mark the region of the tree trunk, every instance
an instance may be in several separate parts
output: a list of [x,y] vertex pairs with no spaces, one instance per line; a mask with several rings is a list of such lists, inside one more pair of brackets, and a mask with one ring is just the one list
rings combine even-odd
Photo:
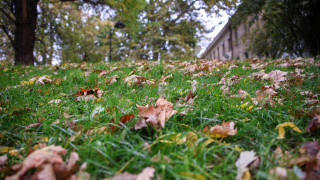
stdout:
[[28,65],[33,65],[35,61],[34,55],[33,54],[35,39],[35,32],[37,24],[37,16],[38,14],[37,9],[37,5],[39,1],[40,0],[16,0],[14,1],[15,11],[15,20],[16,18],[15,25],[16,29],[15,34],[14,44],[15,56],[15,64]]

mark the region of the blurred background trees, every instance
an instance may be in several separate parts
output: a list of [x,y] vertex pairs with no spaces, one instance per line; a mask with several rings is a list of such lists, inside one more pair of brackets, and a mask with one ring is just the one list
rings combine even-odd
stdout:
[[320,0],[242,0],[237,11],[237,16],[233,17],[234,22],[239,23],[244,20],[248,20],[247,24],[252,25],[252,22],[258,18],[262,21],[262,26],[260,27],[253,26],[251,32],[247,34],[244,38],[251,52],[260,56],[273,57],[273,58],[278,57],[285,53],[289,53],[290,55],[301,56],[315,56],[320,54],[320,38],[319,34],[320,30]]
[[164,0],[116,0],[118,1],[106,0],[4,0],[0,2],[0,32],[2,41],[0,45],[0,58],[7,61],[15,62],[15,64],[49,64],[63,62],[93,62],[104,61],[108,59],[109,47],[109,37],[110,31],[113,27],[115,22],[122,21],[126,26],[126,28],[119,30],[114,29],[112,49],[112,57],[117,60],[130,58],[135,59],[152,59],[154,60],[170,58],[194,58],[198,50],[197,43],[201,37],[201,33],[206,32],[206,25],[201,22],[201,16],[205,13],[218,13],[219,10],[223,10],[229,9],[235,6],[236,0],[174,0],[170,1]]

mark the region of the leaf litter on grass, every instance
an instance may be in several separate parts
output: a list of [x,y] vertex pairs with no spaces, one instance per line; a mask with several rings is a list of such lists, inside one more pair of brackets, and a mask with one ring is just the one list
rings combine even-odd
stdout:
[[[158,62],[135,61],[112,64],[98,64],[99,68],[89,63],[59,65],[61,70],[49,67],[44,75],[30,75],[31,79],[23,82],[19,85],[11,84],[5,88],[8,95],[29,88],[24,94],[31,94],[30,98],[38,97],[39,103],[48,105],[42,107],[33,105],[17,106],[16,99],[10,99],[10,106],[3,101],[0,102],[1,112],[7,123],[18,117],[27,119],[26,127],[28,132],[45,134],[39,136],[47,137],[46,144],[56,144],[57,153],[51,152],[60,161],[54,162],[61,168],[78,161],[73,151],[67,162],[63,161],[65,152],[80,148],[81,157],[91,159],[89,166],[93,177],[117,179],[122,178],[132,179],[162,177],[169,179],[180,177],[204,179],[212,176],[243,179],[260,177],[264,173],[270,177],[283,178],[316,179],[319,170],[318,145],[313,140],[317,135],[319,127],[319,86],[315,83],[318,75],[315,69],[320,64],[313,59],[298,58],[294,60],[283,58],[270,61],[256,58],[242,62],[238,61],[201,60],[197,61],[166,61],[163,65],[165,75],[157,72]],[[44,164],[23,170],[16,170],[17,174],[39,177],[46,173],[58,177],[56,166],[52,165],[53,160],[46,159]],[[277,145],[287,150],[275,159],[275,163],[266,161],[273,157],[272,153],[264,154],[257,150],[260,142],[262,147],[271,147],[266,152],[273,151]],[[23,160],[23,148],[18,144],[3,144],[10,149],[1,154],[14,150],[19,150],[19,158],[24,162],[33,157],[36,150]],[[131,158],[131,156],[144,157],[135,164],[128,164],[123,168],[115,162],[124,159]],[[7,131],[0,139],[15,138],[12,134],[21,132],[14,122]],[[79,167],[71,173],[65,167],[65,176],[83,175],[89,177],[84,171],[85,164],[83,168]],[[58,88],[65,85],[75,93],[70,96],[54,96],[67,91]],[[0,167],[12,166],[12,155],[7,155]],[[259,168],[256,163],[261,156],[264,160],[261,165],[263,173],[252,171],[252,167]],[[46,117],[39,122],[27,120],[29,115]],[[73,87],[64,80],[72,78],[80,83]],[[128,148],[123,150],[130,153],[117,156],[118,149],[124,148],[124,144]],[[87,145],[96,149],[87,155],[83,151]],[[55,117],[56,112],[68,112],[67,117]],[[157,129],[158,136],[147,136],[153,133],[147,126]],[[242,154],[253,149],[257,152],[246,157]],[[68,75],[60,75],[60,70],[73,72]],[[126,172],[117,174],[114,169],[122,169]],[[225,166],[224,161],[235,165],[233,167]],[[67,148],[60,151],[57,145],[62,145]],[[89,154],[97,152],[99,156],[93,157]],[[121,99],[132,99],[129,104]],[[97,173],[103,165],[107,168]],[[91,89],[93,83],[99,85]],[[78,87],[86,87],[77,92]],[[100,147],[100,143],[110,143]],[[107,112],[114,107],[114,112]],[[65,138],[62,132],[69,135]],[[241,121],[248,118],[251,121]],[[160,168],[165,163],[165,169]],[[307,130],[301,132],[302,127]],[[279,135],[277,140],[276,129]],[[176,94],[181,89],[181,94]],[[251,162],[241,163],[246,160]],[[300,148],[299,152],[294,151]]]

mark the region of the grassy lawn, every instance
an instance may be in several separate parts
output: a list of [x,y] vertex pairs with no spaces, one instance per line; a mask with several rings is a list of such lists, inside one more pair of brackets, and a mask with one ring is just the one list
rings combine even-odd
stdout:
[[[304,163],[289,163],[291,159],[295,160],[301,156],[300,148],[308,141],[318,141],[320,132],[305,132],[309,122],[315,115],[320,114],[319,98],[320,86],[320,76],[319,59],[300,59],[293,60],[286,59],[264,60],[253,59],[244,61],[163,61],[162,63],[151,61],[122,62],[107,64],[63,64],[55,66],[20,67],[3,65],[0,70],[0,155],[7,155],[9,161],[4,165],[0,164],[0,179],[15,174],[10,166],[23,162],[30,153],[46,145],[62,146],[67,152],[62,158],[67,160],[71,152],[77,152],[80,158],[79,165],[87,162],[87,171],[92,179],[110,178],[121,173],[139,174],[144,168],[152,166],[155,170],[154,179],[235,179],[238,173],[236,162],[243,151],[255,151],[258,164],[245,173],[255,179],[268,179],[270,170],[280,166],[289,171],[300,170],[308,173]],[[160,96],[173,104],[173,110],[178,111],[165,122],[164,128],[150,125],[139,129],[134,128],[140,113],[136,105],[155,105]],[[221,135],[203,131],[225,122],[234,122],[237,130],[234,135]],[[295,131],[293,127],[284,127],[285,133],[284,138],[279,138],[278,125],[288,122],[296,126],[301,132]],[[280,149],[290,155],[275,156],[275,151]],[[38,78],[47,75],[42,84]],[[32,175],[34,169],[27,172]],[[191,96],[194,100],[188,101]]]

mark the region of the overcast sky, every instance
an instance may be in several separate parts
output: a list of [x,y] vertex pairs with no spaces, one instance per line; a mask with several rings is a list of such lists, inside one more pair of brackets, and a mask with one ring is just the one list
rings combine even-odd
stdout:
[[206,17],[209,18],[205,21],[208,21],[207,27],[211,27],[216,26],[214,30],[210,33],[204,34],[205,38],[202,38],[199,44],[201,46],[201,50],[199,54],[198,53],[199,58],[201,55],[206,49],[212,41],[222,29],[226,24],[227,23],[230,16],[230,15],[227,14],[227,12],[222,12],[220,13],[221,17],[214,16],[212,17]]

